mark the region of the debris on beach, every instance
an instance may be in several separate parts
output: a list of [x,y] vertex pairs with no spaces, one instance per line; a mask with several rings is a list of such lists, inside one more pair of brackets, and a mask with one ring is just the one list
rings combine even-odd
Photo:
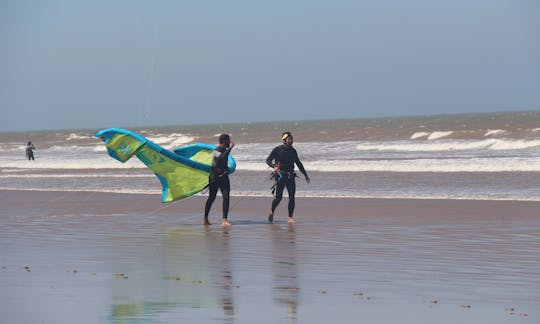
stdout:
[[126,274],[122,273],[118,273],[114,275],[116,276],[114,277],[117,277],[119,279],[128,279],[128,276]]
[[362,292],[356,292],[352,294],[355,296],[357,296],[364,300],[368,301],[372,299],[372,297],[371,297],[366,294]]
[[430,303],[434,304],[438,304],[438,300],[435,299],[430,301],[432,302]]
[[25,271],[30,272],[31,271],[29,266],[25,266],[24,269]]
[[468,304],[463,304],[459,306],[462,308],[471,308],[472,306]]
[[240,288],[240,285],[234,285],[232,281],[228,281],[226,284],[227,288],[228,287]]
[[327,291],[321,290],[319,290],[318,293],[321,294],[327,294]]

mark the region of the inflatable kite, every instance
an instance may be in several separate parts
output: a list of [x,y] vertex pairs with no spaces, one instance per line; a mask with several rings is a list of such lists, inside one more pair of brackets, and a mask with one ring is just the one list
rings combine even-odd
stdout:
[[[211,155],[216,146],[211,144],[197,143],[177,148],[173,152],[166,149],[135,132],[118,128],[112,128],[98,131],[94,136],[104,141],[109,155],[118,161],[125,162],[135,155],[149,168],[153,171],[160,181],[162,186],[162,202],[169,202],[187,197],[202,191],[207,186],[211,165]],[[229,175],[235,171],[236,162],[229,154],[228,161]]]

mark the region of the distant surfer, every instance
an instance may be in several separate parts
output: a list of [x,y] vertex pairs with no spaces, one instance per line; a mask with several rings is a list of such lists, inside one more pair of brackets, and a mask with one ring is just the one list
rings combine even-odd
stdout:
[[30,160],[34,161],[35,160],[34,155],[35,146],[29,141],[26,147],[26,156],[30,162]]
[[272,224],[275,210],[282,199],[284,189],[286,186],[289,195],[288,210],[288,223],[290,224],[294,223],[293,217],[295,206],[295,194],[296,188],[295,179],[297,176],[294,170],[294,164],[296,164],[304,176],[307,183],[310,183],[310,179],[303,165],[299,159],[297,152],[293,146],[293,135],[289,132],[284,132],[282,135],[283,144],[274,148],[266,160],[266,162],[270,167],[274,169],[274,176],[276,181],[275,192],[275,196],[272,202],[271,209],[269,213],[268,220]]
[[209,178],[209,197],[205,204],[204,225],[211,225],[208,219],[208,216],[212,205],[217,195],[218,188],[221,191],[223,200],[223,214],[222,225],[227,226],[231,225],[228,221],[227,216],[228,218],[230,191],[230,183],[228,175],[228,158],[231,151],[235,144],[231,140],[229,134],[221,134],[219,137],[219,144],[212,153],[212,165]]

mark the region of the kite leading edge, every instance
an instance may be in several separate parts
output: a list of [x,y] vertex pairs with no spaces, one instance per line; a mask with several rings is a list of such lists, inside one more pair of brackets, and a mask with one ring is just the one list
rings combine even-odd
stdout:
[[[102,139],[105,143],[109,155],[118,161],[125,162],[135,155],[158,177],[162,186],[162,202],[169,202],[187,197],[197,193],[204,189],[208,184],[208,178],[211,166],[211,155],[216,146],[211,144],[201,143],[192,144],[175,149],[174,152],[168,150],[133,131],[119,128],[110,128],[96,132],[95,137]],[[230,174],[235,171],[236,161],[229,155],[228,165]]]

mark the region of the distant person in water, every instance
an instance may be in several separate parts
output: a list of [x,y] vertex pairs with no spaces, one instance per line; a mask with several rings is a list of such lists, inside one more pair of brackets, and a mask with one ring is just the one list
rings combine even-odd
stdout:
[[283,144],[274,148],[266,160],[267,165],[274,169],[274,176],[276,181],[275,192],[275,196],[272,202],[268,218],[269,223],[273,223],[273,218],[275,210],[282,199],[284,189],[286,186],[289,195],[288,210],[288,223],[290,224],[294,223],[295,195],[296,188],[295,179],[297,176],[294,170],[294,164],[296,164],[304,176],[307,183],[310,183],[310,179],[303,165],[299,159],[297,152],[293,146],[293,135],[289,132],[284,132],[282,135]]
[[223,204],[222,209],[223,207],[222,226],[228,226],[232,225],[228,221],[227,217],[228,217],[230,194],[230,183],[228,175],[228,158],[231,151],[235,144],[231,140],[229,134],[222,134],[219,138],[219,144],[212,153],[212,164],[209,179],[209,197],[205,204],[204,225],[211,225],[208,219],[208,216],[212,205],[217,195],[218,188],[222,194]]
[[30,162],[30,160],[34,161],[35,160],[34,155],[35,146],[29,141],[26,147],[26,156]]

